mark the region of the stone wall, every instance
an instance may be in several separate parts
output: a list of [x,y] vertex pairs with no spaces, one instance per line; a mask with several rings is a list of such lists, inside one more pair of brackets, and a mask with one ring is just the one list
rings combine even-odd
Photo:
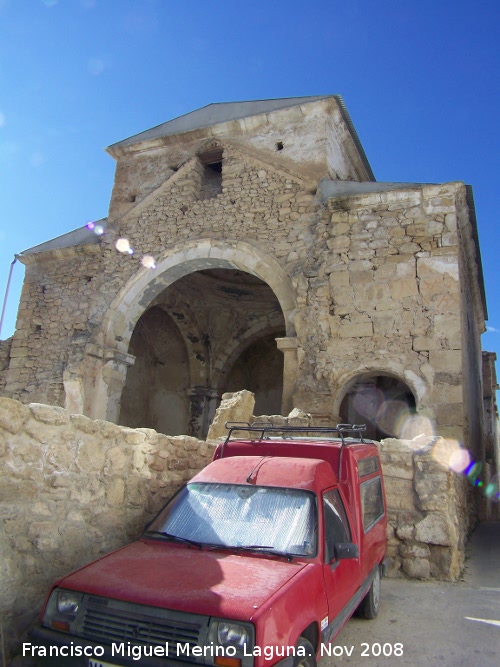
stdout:
[[190,478],[213,458],[213,445],[185,436],[168,437],[147,429],[134,430],[102,421],[93,421],[81,415],[69,414],[63,408],[36,404],[25,405],[13,400],[0,397],[0,519],[2,524],[0,543],[0,620],[8,653],[14,648],[19,638],[30,626],[40,611],[45,596],[54,580],[79,566],[135,539],[145,524],[184,481]]
[[318,260],[314,268],[293,278],[298,297],[297,334],[303,349],[296,402],[306,411],[311,411],[323,390],[326,401],[323,411],[339,410],[344,386],[358,373],[389,372],[407,383],[415,397],[418,413],[430,417],[441,435],[462,439],[463,418],[456,415],[461,411],[463,369],[461,316],[462,310],[460,281],[457,251],[457,204],[462,205],[463,184],[452,183],[439,186],[416,187],[393,191],[329,198],[327,204],[328,213],[315,228],[315,252]]
[[381,442],[380,451],[385,483],[389,525],[388,538],[388,554],[391,560],[388,576],[404,576],[420,579],[436,578],[443,580],[457,580],[464,566],[465,544],[472,527],[473,515],[468,506],[474,500],[466,478],[451,471],[449,467],[450,461],[457,451],[457,445],[440,437],[422,442],[388,439]]
[[5,340],[0,340],[0,392],[4,389],[6,377],[5,372],[9,366],[12,341],[12,337]]

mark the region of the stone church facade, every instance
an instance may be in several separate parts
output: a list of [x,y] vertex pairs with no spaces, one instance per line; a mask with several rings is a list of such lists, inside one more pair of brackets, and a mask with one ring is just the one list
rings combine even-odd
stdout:
[[494,356],[480,350],[487,314],[472,192],[463,182],[435,184],[376,182],[346,108],[338,95],[222,104],[213,104],[108,147],[117,163],[108,217],[19,254],[26,271],[15,334],[4,348],[3,395],[27,403],[45,403],[126,426],[152,428],[167,435],[186,434],[203,438],[224,392],[248,389],[255,393],[257,414],[288,414],[295,406],[311,414],[316,423],[367,422],[369,436],[410,438],[433,433],[462,442],[479,461],[495,457]]

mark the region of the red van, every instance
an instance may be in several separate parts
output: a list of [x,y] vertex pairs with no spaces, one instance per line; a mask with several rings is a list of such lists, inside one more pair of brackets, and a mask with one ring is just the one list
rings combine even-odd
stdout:
[[142,665],[149,667],[184,667],[188,664],[215,667],[314,667],[318,657],[356,611],[366,618],[376,617],[380,602],[380,581],[386,561],[386,512],[384,486],[377,445],[363,438],[363,427],[352,425],[329,427],[277,427],[265,424],[231,423],[227,440],[216,449],[213,462],[182,487],[146,528],[140,539],[58,580],[50,591],[39,622],[22,652],[52,666],[115,667]]

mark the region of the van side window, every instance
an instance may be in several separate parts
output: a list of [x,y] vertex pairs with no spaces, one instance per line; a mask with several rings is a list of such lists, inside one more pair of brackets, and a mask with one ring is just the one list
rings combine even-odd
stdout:
[[347,517],[343,503],[338,490],[334,489],[326,492],[323,497],[324,516],[325,526],[325,554],[326,562],[330,562],[335,556],[334,544],[351,542],[351,533]]
[[360,484],[362,506],[363,526],[365,533],[384,515],[384,505],[382,491],[381,479],[377,476]]

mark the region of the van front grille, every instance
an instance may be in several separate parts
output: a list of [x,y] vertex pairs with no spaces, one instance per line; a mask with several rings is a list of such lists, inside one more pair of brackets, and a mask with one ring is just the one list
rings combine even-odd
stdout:
[[[198,662],[192,654],[192,648],[201,645],[205,636],[208,623],[208,617],[144,606],[119,601],[88,597],[86,603],[79,636],[89,640],[105,644],[127,641],[135,644],[162,645],[168,644],[171,651],[181,659],[183,654],[192,662]],[[186,645],[190,647],[179,654],[178,645]]]

